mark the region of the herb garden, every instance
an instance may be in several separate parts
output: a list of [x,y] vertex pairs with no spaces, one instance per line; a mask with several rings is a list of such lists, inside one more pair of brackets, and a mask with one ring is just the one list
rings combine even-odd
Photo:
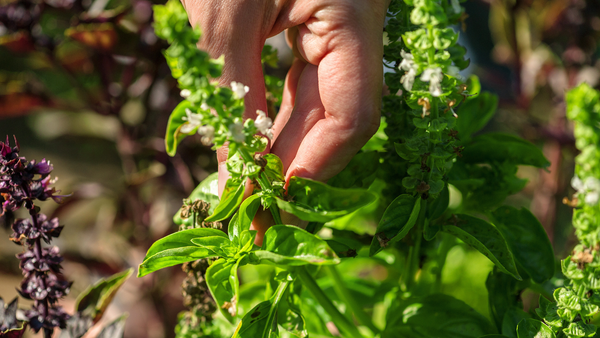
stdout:
[[[466,13],[459,0],[391,0],[383,34],[386,93],[383,97],[380,128],[341,172],[326,183],[294,176],[286,180],[282,159],[265,152],[273,135],[270,112],[258,111],[255,119],[244,119],[244,98],[251,88],[235,81],[224,87],[215,81],[223,72],[224,59],[213,59],[195,46],[203,33],[188,23],[188,15],[179,1],[170,0],[164,5],[153,5],[153,31],[168,47],[162,53],[178,87],[173,89],[183,98],[170,113],[164,138],[165,152],[175,160],[186,143],[195,140],[213,149],[228,147],[227,171],[231,174],[220,197],[217,172],[206,176],[183,201],[164,236],[142,245],[145,255],[129,261],[133,267],[81,287],[72,312],[65,310],[60,303],[74,285],[63,272],[61,250],[52,245],[69,226],[42,212],[40,206],[77,197],[57,191],[51,162],[26,159],[16,136],[0,143],[0,196],[2,220],[10,226],[9,239],[23,248],[17,256],[23,276],[22,284],[14,286],[31,307],[18,309],[18,298],[7,304],[0,299],[0,337],[21,337],[29,331],[48,337],[82,337],[95,327],[98,338],[122,337],[128,322],[126,314],[97,327],[110,303],[119,300],[119,289],[131,279],[155,277],[166,269],[184,269],[181,284],[185,309],[178,314],[175,337],[325,337],[504,338],[596,337],[600,300],[600,92],[584,83],[566,92],[566,117],[573,123],[576,154],[570,194],[564,196],[564,205],[572,210],[572,224],[577,242],[568,249],[569,257],[558,257],[543,225],[530,210],[510,200],[528,185],[519,168],[549,170],[551,163],[536,145],[515,135],[485,129],[497,112],[499,97],[484,90],[477,76],[463,77],[460,72],[468,67],[467,49],[459,44],[459,29]],[[493,268],[485,279],[487,314],[444,291],[444,271],[457,247],[481,253]],[[251,225],[256,213],[267,209],[274,223],[259,240]],[[271,106],[281,103],[282,81],[268,74],[264,80]],[[277,64],[277,51],[266,45],[261,58],[265,66]],[[353,276],[347,272],[366,268],[380,278]],[[305,228],[283,222],[291,215],[307,223]],[[94,110],[109,115],[113,106],[97,105]],[[370,234],[367,223],[376,224]]]

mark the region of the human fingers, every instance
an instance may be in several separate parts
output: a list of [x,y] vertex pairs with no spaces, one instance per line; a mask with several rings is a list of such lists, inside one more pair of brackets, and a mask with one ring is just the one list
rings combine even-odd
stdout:
[[[385,15],[385,1],[353,1],[342,3],[335,1],[321,1],[304,24],[299,25],[296,41],[300,53],[311,64],[317,66],[316,72],[319,97],[324,110],[323,117],[313,124],[307,132],[302,127],[294,133],[304,134],[287,172],[287,177],[300,176],[324,181],[338,173],[378,128],[383,71],[381,63],[383,49],[382,32]],[[307,99],[313,100],[313,106],[318,107],[314,95],[306,95]],[[296,95],[296,105],[298,105],[300,96]],[[301,90],[300,81],[297,92]]]
[[271,151],[280,157],[286,172],[296,157],[299,149],[305,137],[309,133],[316,123],[325,118],[325,109],[320,98],[318,79],[317,66],[310,64],[306,64],[303,69],[298,79],[296,91],[295,89],[294,106],[292,112],[288,118],[284,127],[280,132],[280,136],[273,145]]

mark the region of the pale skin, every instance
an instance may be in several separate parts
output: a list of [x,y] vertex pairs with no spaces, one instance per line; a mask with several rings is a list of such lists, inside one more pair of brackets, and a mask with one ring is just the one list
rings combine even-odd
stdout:
[[[250,91],[245,97],[245,118],[256,118],[256,110],[268,111],[260,55],[266,39],[287,30],[287,37],[297,56],[286,77],[282,105],[273,126],[274,137],[269,151],[281,157],[287,179],[296,176],[326,181],[341,171],[352,158],[376,131],[379,125],[382,83],[382,56],[383,52],[382,35],[385,15],[389,0],[182,0],[193,26],[200,26],[203,32],[199,45],[214,58],[225,55],[225,66],[219,82],[227,86],[234,80],[250,87]],[[272,223],[269,212],[258,213],[252,225],[258,231],[257,242],[261,243],[263,234]],[[217,153],[219,164],[219,188],[223,188],[228,176],[226,169],[227,149],[223,146]],[[284,223],[295,222],[284,215]]]

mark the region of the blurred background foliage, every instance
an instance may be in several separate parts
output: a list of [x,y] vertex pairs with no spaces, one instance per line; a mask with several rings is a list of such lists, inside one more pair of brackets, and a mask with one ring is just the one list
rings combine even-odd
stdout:
[[[60,219],[66,230],[56,244],[65,255],[64,274],[74,282],[71,294],[76,295],[97,279],[139,264],[151,243],[176,229],[171,219],[195,185],[217,169],[213,150],[202,145],[197,136],[183,142],[175,157],[166,156],[163,137],[169,113],[181,99],[161,52],[167,46],[153,34],[152,19],[152,0],[0,0],[0,135],[16,135],[21,145],[21,154],[29,159],[46,158],[54,164],[58,188],[72,195],[63,204],[45,212]],[[516,134],[540,146],[552,164],[548,172],[522,167],[518,176],[530,180],[524,192],[510,198],[511,205],[530,207],[548,232],[558,257],[565,257],[573,245],[570,208],[561,203],[564,197],[572,195],[571,180],[575,150],[571,126],[565,117],[564,92],[584,81],[597,88],[600,81],[600,0],[470,0],[464,4],[467,9],[461,33],[461,42],[467,46],[471,64],[464,75],[474,74],[480,77],[483,89],[499,94],[501,108],[486,129]],[[129,279],[104,318],[107,322],[126,312],[130,312],[125,337],[173,337],[178,312],[183,310],[180,286],[184,275],[179,266],[139,279]],[[485,280],[493,264],[480,254],[462,245],[451,251],[444,266],[442,290],[466,302],[482,313],[488,314]],[[376,316],[385,295],[368,294],[368,285],[397,284],[394,254],[375,260],[357,257],[343,262],[344,277],[365,302],[371,302]],[[0,294],[5,300],[14,297],[21,278],[16,255],[22,249],[9,242],[7,225],[1,224],[0,232]],[[369,212],[359,210],[354,216],[336,222],[331,228],[345,228],[372,235],[376,226]],[[269,269],[242,268],[243,293],[250,295],[265,287],[264,278],[274,272]],[[267,67],[267,73],[283,78],[293,56],[279,35],[266,41],[279,51],[279,62],[276,68]],[[66,298],[63,303],[67,310],[72,309],[74,298]],[[433,267],[423,267],[424,277]],[[250,308],[250,303],[239,306]]]

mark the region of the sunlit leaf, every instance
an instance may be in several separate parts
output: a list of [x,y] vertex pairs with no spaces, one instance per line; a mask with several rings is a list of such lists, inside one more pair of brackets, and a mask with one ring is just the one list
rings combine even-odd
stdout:
[[239,210],[236,217],[230,223],[228,231],[230,239],[237,237],[239,237],[242,232],[249,229],[256,214],[260,205],[261,196],[258,194],[254,194],[245,199],[240,206]]
[[221,230],[206,228],[196,228],[177,232],[167,236],[155,242],[149,249],[143,262],[139,265],[138,277],[142,277],[150,273],[158,270],[167,267],[191,261],[216,256],[215,252],[208,249],[197,246],[192,243],[192,239],[201,237],[220,236],[227,240],[227,235]]
[[230,282],[230,277],[232,273],[232,269],[238,265],[237,261],[228,260],[221,258],[213,263],[207,270],[205,276],[206,282],[219,310],[228,321],[232,322],[237,310],[237,303],[236,292]]
[[185,100],[178,104],[171,114],[168,121],[167,128],[165,136],[165,143],[167,154],[174,157],[178,145],[186,136],[194,134],[196,130],[186,134],[181,132],[181,128],[184,123],[187,123],[182,118],[186,116],[186,109],[192,108],[192,104],[189,101]]
[[283,165],[281,159],[277,155],[268,153],[270,154],[264,154],[263,158],[266,162],[266,166],[264,167],[264,171],[267,176],[272,181],[279,181],[283,182],[285,179],[283,169]]
[[277,205],[283,210],[295,215],[303,220],[319,222],[326,222],[343,216],[359,208],[369,204],[376,200],[376,196],[367,190],[334,188],[323,183],[298,177],[292,177],[289,182],[288,193],[288,201],[277,197]]
[[225,248],[229,247],[231,242],[228,238],[220,236],[209,236],[205,237],[201,237],[192,239],[191,242],[196,245],[200,247],[208,250],[213,252],[215,256],[226,257],[229,255]]
[[234,213],[236,209],[242,202],[244,193],[245,185],[243,181],[235,180],[230,178],[227,181],[224,189],[222,195],[221,200],[219,204],[215,209],[213,214],[204,220],[210,222],[220,221],[225,219],[229,217]]
[[264,262],[268,262],[279,265],[287,265],[294,266],[310,264],[335,264],[339,263],[339,259],[333,250],[329,247],[325,241],[306,231],[297,227],[289,225],[275,225],[268,229],[264,236],[261,250],[255,251],[254,254]]
[[278,337],[277,332],[277,324],[275,321],[279,304],[282,299],[288,285],[288,282],[282,282],[274,294],[269,300],[262,302],[257,305],[244,316],[238,326],[232,338],[271,338]]

